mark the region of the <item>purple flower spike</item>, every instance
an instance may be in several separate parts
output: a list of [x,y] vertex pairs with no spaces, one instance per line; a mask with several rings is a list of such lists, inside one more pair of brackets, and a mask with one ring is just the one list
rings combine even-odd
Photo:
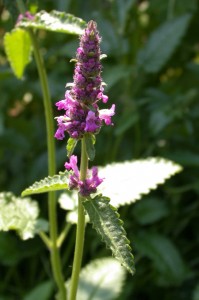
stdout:
[[102,65],[101,67],[100,58],[101,52],[99,47],[100,43],[100,39],[96,24],[94,21],[90,21],[87,26],[80,40],[80,44],[76,54],[76,60],[77,60],[73,77],[74,81],[72,84],[68,84],[69,88],[65,94],[65,99],[61,100],[56,103],[58,110],[64,110],[65,112],[63,116],[57,118],[58,128],[55,134],[56,138],[61,140],[65,137],[65,132],[68,132],[69,136],[75,139],[81,139],[85,133],[89,132],[93,134],[97,134],[103,124],[108,125],[112,125],[111,118],[114,114],[114,110],[115,106],[113,105],[111,109],[99,110],[98,102],[107,103],[109,97],[103,94],[104,90],[101,75]]

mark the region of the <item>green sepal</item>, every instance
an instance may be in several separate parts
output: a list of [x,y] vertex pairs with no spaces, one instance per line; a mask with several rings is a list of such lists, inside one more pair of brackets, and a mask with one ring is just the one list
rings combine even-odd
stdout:
[[26,19],[28,18],[23,18],[17,25],[23,28],[31,28],[40,29],[57,32],[61,32],[69,34],[82,34],[84,29],[86,25],[86,22],[81,19],[74,16],[70,14],[64,13],[66,12],[61,12],[54,10],[49,13],[45,11],[41,11],[34,15],[34,19],[32,20]]
[[126,232],[122,226],[123,222],[119,219],[119,215],[116,209],[109,204],[110,199],[101,195],[97,195],[94,199],[88,198],[82,202],[85,209],[89,216],[90,221],[97,232],[101,235],[102,239],[106,244],[108,248],[110,248],[112,252],[114,257],[119,260],[120,263],[133,275],[135,270],[134,265],[134,260],[133,256],[131,252],[131,247],[129,246],[129,242],[126,236]]
[[6,54],[9,62],[14,73],[17,78],[21,79],[23,76],[26,65],[30,62],[32,49],[31,48],[31,41],[28,32],[25,30],[20,28],[16,28],[9,33],[6,33],[4,37],[4,45]]
[[93,161],[95,157],[95,148],[94,146],[95,142],[96,138],[95,140],[95,135],[94,135],[90,133],[87,133],[84,135],[86,144],[86,149],[88,157],[91,161]]
[[66,151],[67,149],[67,156],[70,158],[73,153],[78,141],[77,139],[69,138],[67,142]]
[[57,175],[51,176],[49,176],[41,180],[36,182],[31,186],[23,191],[21,195],[24,197],[25,196],[34,194],[38,194],[52,191],[56,191],[61,190],[68,189],[69,172],[67,171],[63,172],[61,172]]

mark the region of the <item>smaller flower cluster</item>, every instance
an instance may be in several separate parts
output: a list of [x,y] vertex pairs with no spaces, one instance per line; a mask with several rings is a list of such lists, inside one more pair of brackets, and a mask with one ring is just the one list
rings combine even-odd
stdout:
[[82,138],[84,134],[89,132],[95,134],[99,132],[103,122],[107,125],[112,125],[111,117],[115,114],[115,105],[113,104],[111,108],[100,110],[97,103],[101,100],[105,104],[108,100],[108,96],[103,94],[104,90],[101,75],[101,71],[102,67],[100,61],[100,48],[99,46],[100,40],[95,21],[90,21],[85,31],[80,40],[80,46],[77,50],[75,70],[73,79],[75,79],[73,83],[69,84],[70,89],[66,91],[64,100],[58,101],[56,104],[58,110],[65,110],[65,114],[57,118],[58,128],[54,136],[59,140],[64,139],[66,131],[73,139],[78,139]]
[[[69,178],[69,188],[72,189],[78,189],[80,193],[83,197],[87,197],[88,196],[92,193],[96,193],[97,189],[97,185],[98,186],[102,183],[103,179],[100,179],[98,176],[98,172],[97,167],[94,167],[90,170],[88,170],[88,178],[84,180],[85,181],[80,180],[80,175],[79,170],[77,164],[77,158],[74,154],[70,157],[70,161],[65,163],[65,168],[68,170],[72,171],[72,172]],[[89,176],[91,172],[91,176],[89,178]]]
[[17,25],[22,19],[23,21],[23,18],[25,18],[29,20],[33,20],[34,19],[34,15],[33,15],[28,11],[27,10],[24,14],[20,14],[18,17],[17,21]]

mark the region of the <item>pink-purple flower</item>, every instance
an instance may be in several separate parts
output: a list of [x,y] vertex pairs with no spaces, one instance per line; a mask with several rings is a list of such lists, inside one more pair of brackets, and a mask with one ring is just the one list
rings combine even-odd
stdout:
[[97,186],[100,185],[103,180],[104,179],[99,178],[98,175],[98,171],[97,167],[94,167],[90,170],[88,170],[88,178],[84,180],[85,181],[80,180],[80,175],[79,170],[77,164],[77,158],[74,154],[70,157],[70,161],[65,163],[65,168],[71,172],[70,176],[69,177],[69,188],[72,189],[77,189],[83,197],[87,197],[88,196],[92,193],[96,193],[97,189]]
[[100,39],[96,24],[94,21],[90,21],[87,26],[80,40],[80,45],[77,50],[76,57],[77,62],[76,62],[74,74],[73,78],[74,82],[70,85],[65,94],[65,99],[57,102],[56,105],[59,110],[63,110],[65,111],[64,115],[56,118],[58,126],[55,136],[59,141],[65,138],[65,132],[67,132],[71,138],[77,139],[81,139],[85,133],[89,132],[93,134],[97,134],[103,124],[108,125],[113,125],[111,118],[115,112],[115,105],[112,105],[111,109],[99,109],[98,102],[106,103],[108,100],[108,96],[104,94],[104,89],[101,74],[102,66],[100,60],[101,51],[100,50]]

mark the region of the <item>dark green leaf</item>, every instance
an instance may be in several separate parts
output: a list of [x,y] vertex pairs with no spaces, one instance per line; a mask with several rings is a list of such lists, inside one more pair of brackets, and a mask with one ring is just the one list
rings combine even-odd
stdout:
[[94,135],[90,133],[87,133],[84,135],[86,144],[86,149],[88,156],[91,161],[93,161],[95,157],[95,146],[94,148],[95,141],[95,137]]
[[7,57],[14,72],[17,78],[21,79],[23,76],[26,65],[29,63],[31,56],[31,41],[28,32],[20,28],[18,28],[13,30],[9,33],[6,33],[4,37],[4,44]]
[[144,225],[153,223],[168,215],[169,214],[169,210],[168,207],[165,202],[164,202],[160,199],[153,199],[155,198],[148,199],[148,198],[139,202],[138,201],[134,207],[133,212],[133,213],[136,220],[138,220],[139,223]]
[[45,11],[41,11],[36,14],[35,15],[33,20],[30,20],[24,17],[18,25],[18,26],[26,28],[33,28],[46,30],[58,32],[61,32],[69,34],[82,34],[84,29],[86,25],[85,21],[70,14],[53,10],[49,13]]
[[138,53],[137,62],[138,67],[142,69],[148,73],[154,73],[159,71],[167,61],[173,53],[180,42],[187,29],[191,16],[189,13],[184,15],[176,18],[170,21],[168,21],[162,25],[152,33],[147,42],[144,48]]
[[39,181],[34,183],[33,185],[26,189],[22,192],[22,196],[24,196],[41,193],[61,190],[68,189],[68,177],[69,173],[66,171],[64,172],[60,172],[59,175],[49,176]]
[[52,299],[52,296],[54,285],[52,281],[46,281],[41,283],[35,287],[34,286],[33,290],[28,293],[23,299],[24,300],[33,300],[37,299],[48,300]]
[[67,156],[70,157],[73,153],[78,141],[77,139],[69,138],[67,142],[66,151],[67,149]]
[[82,202],[89,216],[91,222],[96,231],[101,235],[102,239],[111,250],[116,259],[118,259],[121,264],[132,274],[134,273],[134,259],[131,253],[131,249],[129,245],[129,242],[126,236],[126,232],[122,226],[122,222],[119,218],[119,214],[117,213],[116,209],[109,204],[110,199],[101,195],[97,195],[94,199],[88,199]]
[[140,236],[135,237],[135,244],[138,251],[139,252],[148,257],[153,261],[155,267],[158,272],[157,279],[158,283],[163,285],[168,284],[178,285],[184,280],[188,273],[187,268],[178,250],[175,246],[170,239],[161,235],[154,233],[147,232],[139,235]]

